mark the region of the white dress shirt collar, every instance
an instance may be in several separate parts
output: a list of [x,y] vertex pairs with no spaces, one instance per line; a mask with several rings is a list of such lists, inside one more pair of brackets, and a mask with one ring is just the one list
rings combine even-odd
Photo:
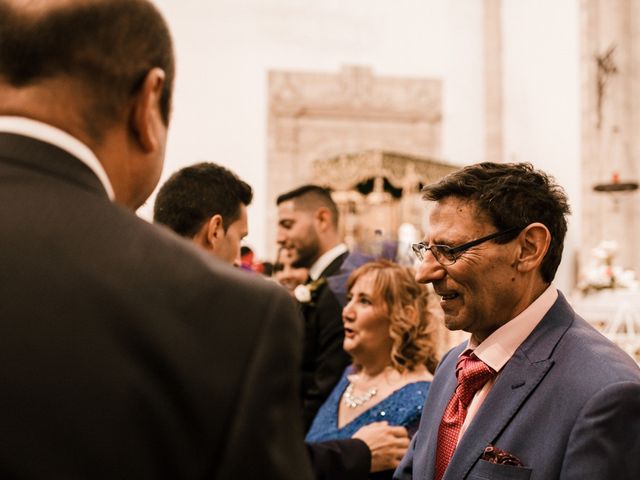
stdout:
[[326,252],[317,259],[311,267],[309,271],[309,275],[312,280],[317,280],[325,269],[339,256],[348,251],[347,246],[342,242]]
[[64,131],[42,122],[23,117],[13,116],[0,116],[0,132],[22,135],[42,141],[58,147],[64,150],[85,164],[96,176],[100,181],[104,188],[110,200],[113,201],[115,197],[111,183],[102,165],[96,156],[89,147],[76,138]]

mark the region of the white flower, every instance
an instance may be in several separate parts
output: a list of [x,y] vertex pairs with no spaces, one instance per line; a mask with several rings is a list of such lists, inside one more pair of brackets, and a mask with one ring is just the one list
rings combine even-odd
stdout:
[[310,303],[312,299],[311,292],[307,285],[301,284],[294,289],[294,295],[297,300],[301,303]]

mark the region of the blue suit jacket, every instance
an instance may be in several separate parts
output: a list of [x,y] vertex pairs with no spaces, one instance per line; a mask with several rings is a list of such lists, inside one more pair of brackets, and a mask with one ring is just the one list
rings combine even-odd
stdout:
[[[640,476],[640,370],[629,356],[594,329],[573,311],[561,293],[553,306],[500,372],[492,389],[456,449],[442,480],[480,479],[541,480],[566,479],[585,480],[637,480]],[[465,347],[466,343],[451,350],[443,359],[437,371],[425,405],[419,429],[393,478],[433,480],[438,429],[443,412],[456,387],[455,367],[458,356]],[[481,459],[484,449],[491,444],[514,455],[522,461],[524,467],[493,464]]]

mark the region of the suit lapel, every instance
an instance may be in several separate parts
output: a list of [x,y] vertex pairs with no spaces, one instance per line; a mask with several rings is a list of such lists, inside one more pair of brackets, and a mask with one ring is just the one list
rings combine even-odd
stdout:
[[335,258],[322,272],[319,277],[328,277],[338,272],[342,264],[347,257],[349,252],[344,252],[344,253]]
[[522,404],[541,381],[553,364],[553,360],[546,360],[532,364],[521,351],[517,351],[500,374],[485,401],[470,425],[455,451],[444,479],[464,479],[471,468],[481,456],[485,448],[494,441],[516,413]]
[[494,385],[455,451],[443,480],[462,480],[481,456],[486,446],[494,442],[543,379],[555,362],[551,357],[555,347],[573,321],[573,312],[560,292],[559,297],[535,329],[517,350],[498,376]]
[[455,390],[457,382],[455,374],[455,369],[459,354],[466,348],[466,341],[449,352],[442,360],[429,391],[418,431],[418,435],[424,432],[424,437],[416,438],[414,457],[414,478],[432,480],[434,475],[436,450],[439,425],[445,409]]

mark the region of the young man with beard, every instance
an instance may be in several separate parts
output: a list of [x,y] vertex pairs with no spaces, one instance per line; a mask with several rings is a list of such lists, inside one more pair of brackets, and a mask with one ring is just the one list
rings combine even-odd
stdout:
[[350,359],[343,349],[344,332],[342,320],[342,308],[338,300],[327,284],[326,278],[337,273],[348,254],[347,246],[342,243],[338,233],[338,209],[328,190],[315,185],[304,185],[277,197],[278,213],[278,232],[277,241],[281,248],[289,249],[293,253],[292,266],[309,268],[309,278],[304,287],[298,287],[296,296],[300,302],[305,320],[301,394],[302,398],[304,426],[308,429],[318,410],[340,378]]

